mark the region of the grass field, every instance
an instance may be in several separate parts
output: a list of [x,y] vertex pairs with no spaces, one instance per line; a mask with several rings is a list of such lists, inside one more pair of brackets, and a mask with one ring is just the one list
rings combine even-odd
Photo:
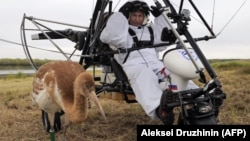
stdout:
[[[19,74],[19,76],[8,76],[0,79],[0,141],[49,141],[49,134],[43,129],[41,117],[41,112],[37,107],[32,105],[30,93],[31,89],[32,77],[27,77]],[[106,95],[99,98],[108,119],[107,123],[105,123],[94,106],[89,109],[89,116],[86,121],[86,122],[81,125],[74,125],[69,128],[68,133],[68,139],[72,141],[101,141],[105,140],[112,141],[136,141],[136,126],[141,124],[156,125],[163,124],[159,121],[151,121],[145,114],[140,105],[136,103],[132,104],[129,104],[123,101],[119,101],[110,99]],[[223,86],[222,90],[228,95],[222,106],[220,115],[218,116],[219,124],[226,125],[239,125],[250,124],[250,61],[248,60],[238,60],[234,61],[213,62],[212,64]],[[59,132],[55,135],[59,138]]]

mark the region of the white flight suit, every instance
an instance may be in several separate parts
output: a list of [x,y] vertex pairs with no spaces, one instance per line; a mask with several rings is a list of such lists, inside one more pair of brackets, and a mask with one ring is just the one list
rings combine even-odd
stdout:
[[[123,62],[127,53],[115,54],[115,58],[118,62],[123,68],[129,80],[137,101],[142,107],[148,116],[153,119],[157,119],[156,115],[155,110],[160,104],[161,96],[163,92],[161,87],[158,82],[160,78],[165,76],[160,75],[156,75],[164,68],[164,64],[159,60],[158,56],[158,52],[167,48],[165,47],[161,48],[147,48],[134,51],[130,52],[130,53],[125,63]],[[119,12],[114,12],[109,18],[105,27],[102,32],[100,36],[100,40],[105,43],[117,48],[122,48],[124,49],[133,47],[134,42],[131,36],[128,31],[129,26],[136,33],[138,40],[146,41],[144,40],[150,41],[150,33],[147,26],[136,27],[128,24],[128,20],[126,18],[123,14]],[[161,43],[161,33],[163,28],[167,26],[167,24],[162,15],[154,19],[154,24],[150,25],[152,27],[154,34],[154,44]]]

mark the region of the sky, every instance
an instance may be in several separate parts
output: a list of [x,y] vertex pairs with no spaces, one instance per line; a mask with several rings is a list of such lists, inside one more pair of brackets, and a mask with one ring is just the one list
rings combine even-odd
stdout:
[[[96,0],[18,0],[0,0],[0,16],[1,22],[0,31],[0,58],[26,58],[25,52],[21,43],[21,24],[24,16],[47,20],[60,22],[84,27],[88,27]],[[217,37],[208,41],[201,41],[197,43],[205,56],[209,59],[250,59],[250,38],[249,34],[250,30],[250,16],[249,14],[250,2],[246,0],[192,0],[206,20],[209,26],[213,27],[213,30]],[[44,50],[58,50],[46,40],[31,40],[31,35],[36,34],[37,32],[25,30],[25,35],[28,45],[33,47],[29,49],[32,58],[45,59],[65,59],[66,57],[59,53],[50,52]],[[190,5],[185,0],[185,9],[189,9],[191,12],[191,20],[188,26],[190,34],[194,37],[201,37],[210,34],[198,18]],[[75,43],[67,40],[56,40],[55,42],[65,53],[73,53]],[[64,26],[56,24],[51,24],[44,22],[45,26],[49,26],[53,29],[62,30],[70,28],[74,30],[85,30],[87,29],[68,26]],[[31,21],[26,19],[25,22],[25,29],[37,29]],[[114,11],[117,11],[120,5],[127,1],[122,0]],[[145,0],[150,5],[154,5],[153,0]],[[172,0],[173,4],[178,7],[178,0]],[[119,0],[113,0],[113,7],[115,7]],[[73,56],[72,60],[80,58],[77,56]],[[76,55],[81,52],[76,51]]]

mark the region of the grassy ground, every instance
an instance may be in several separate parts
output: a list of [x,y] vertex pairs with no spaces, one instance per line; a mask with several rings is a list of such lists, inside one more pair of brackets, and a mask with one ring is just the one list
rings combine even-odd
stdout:
[[[0,79],[0,141],[49,141],[49,134],[44,131],[41,118],[41,112],[36,106],[32,106],[31,98],[30,94],[32,77],[25,77],[21,75],[16,78],[13,76]],[[129,104],[123,101],[112,100],[106,97],[108,95],[100,97],[100,101],[106,113],[108,120],[106,124],[94,106],[90,108],[89,116],[84,124],[71,126],[68,131],[68,139],[72,141],[101,141],[105,140],[114,141],[136,141],[136,126],[139,124],[145,124],[154,125],[163,124],[159,121],[152,121],[146,116],[141,107],[137,103]],[[213,63],[214,67],[219,79],[223,85],[223,89],[227,95],[227,97],[221,108],[221,112],[218,118],[220,124],[230,125],[233,124],[237,125],[250,124],[250,71],[249,62],[243,62],[227,62]],[[55,135],[59,137],[59,133]]]

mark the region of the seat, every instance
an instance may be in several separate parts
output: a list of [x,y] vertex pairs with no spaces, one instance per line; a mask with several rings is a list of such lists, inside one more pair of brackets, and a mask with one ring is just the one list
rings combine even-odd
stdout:
[[129,96],[134,95],[134,93],[131,87],[128,79],[127,76],[124,71],[120,64],[114,59],[116,58],[110,57],[109,60],[111,62],[107,63],[106,61],[106,64],[110,64],[111,70],[109,70],[109,74],[110,72],[114,73],[115,79],[110,83],[105,80],[103,81],[101,86],[96,85],[98,86],[96,87],[97,91],[97,94],[103,92],[103,91],[112,92],[117,92],[121,94],[122,94],[123,101],[124,100],[128,103],[136,103],[137,101]]

